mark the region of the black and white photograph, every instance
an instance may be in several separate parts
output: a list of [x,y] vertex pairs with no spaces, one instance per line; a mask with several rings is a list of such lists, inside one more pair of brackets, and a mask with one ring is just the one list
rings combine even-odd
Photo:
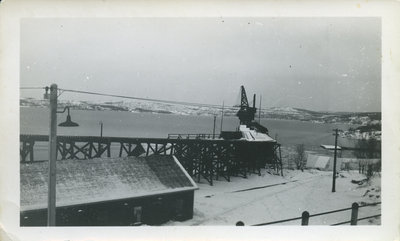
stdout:
[[383,57],[385,24],[380,16],[262,16],[257,14],[244,16],[221,15],[209,16],[161,16],[77,17],[55,16],[38,17],[33,14],[19,19],[18,66],[18,84],[14,86],[18,104],[12,112],[17,116],[16,135],[19,145],[12,152],[17,169],[17,217],[13,218],[19,229],[79,227],[83,230],[99,227],[137,231],[155,228],[212,227],[217,230],[228,226],[237,230],[284,228],[308,226],[321,227],[339,226],[351,230],[359,226],[380,230],[384,224],[385,211],[390,210],[386,197],[394,185],[384,180],[389,164],[399,158],[385,154],[386,144],[395,138],[384,133],[385,128],[398,131],[390,122],[385,92],[388,88]]
[[201,225],[380,225],[381,197],[381,31],[379,18],[161,18],[79,19],[24,19],[21,23],[20,142],[21,226],[59,226]]

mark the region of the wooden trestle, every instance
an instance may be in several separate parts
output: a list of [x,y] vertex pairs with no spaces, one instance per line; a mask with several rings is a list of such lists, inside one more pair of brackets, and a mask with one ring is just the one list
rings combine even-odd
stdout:
[[[272,170],[276,173],[282,175],[282,165],[280,153],[280,144],[275,142],[247,141],[243,140],[199,139],[178,139],[156,138],[133,138],[111,137],[77,136],[57,136],[57,154],[58,160],[73,159],[88,159],[100,157],[112,157],[162,155],[175,155],[182,165],[193,178],[199,182],[203,179],[207,180],[211,186],[214,180],[222,178],[229,181],[231,176],[240,176],[245,177],[250,173],[255,173],[260,174],[262,168],[268,168]],[[44,135],[20,135],[20,155],[22,163],[39,161],[34,159],[35,145],[38,141],[45,145],[48,141],[48,136]]]

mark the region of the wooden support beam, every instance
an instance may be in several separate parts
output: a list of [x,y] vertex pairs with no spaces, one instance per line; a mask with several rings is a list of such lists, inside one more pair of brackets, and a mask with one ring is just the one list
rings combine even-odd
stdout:
[[124,143],[122,142],[120,142],[120,148],[119,153],[119,157],[122,157],[122,153],[124,145]]
[[147,147],[146,154],[146,156],[149,156],[149,152],[150,144],[148,143],[146,143]]
[[83,159],[87,159],[88,158],[88,154],[86,150],[84,149],[86,148],[91,144],[89,143],[84,144],[82,147],[77,146],[74,142],[74,146],[76,150],[74,153],[75,158],[79,159],[80,158],[76,155],[79,153],[83,154]]
[[61,159],[64,160],[65,159],[63,153],[64,149],[62,147],[60,142],[58,142],[57,145],[57,154],[59,152],[61,155]]
[[29,149],[30,157],[30,161],[33,162],[34,160],[34,148],[33,150],[34,144],[35,143],[32,139],[29,143]]
[[22,150],[20,151],[21,157],[22,162],[25,162],[26,161],[27,151],[28,151],[27,148],[27,142],[25,141],[24,140]]
[[109,141],[107,144],[107,157],[111,157],[111,144]]
[[[129,150],[126,148],[125,143],[121,143],[121,149],[122,147],[123,151],[124,149],[127,154],[128,157],[130,153],[130,147]],[[123,153],[121,153],[120,156],[123,156],[121,154]]]
[[89,151],[88,152],[89,158],[93,158],[93,154],[92,156],[94,147],[92,140],[90,143],[89,141]]

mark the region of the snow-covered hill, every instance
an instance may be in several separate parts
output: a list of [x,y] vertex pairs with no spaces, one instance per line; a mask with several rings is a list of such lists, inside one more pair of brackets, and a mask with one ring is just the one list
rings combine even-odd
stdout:
[[[59,100],[58,104],[59,108],[63,108],[65,106],[69,106],[74,109],[87,110],[106,110],[117,111],[140,112],[158,113],[163,114],[196,115],[221,115],[221,107],[216,107],[189,105],[175,104],[155,102],[130,100],[131,101],[105,102],[79,101],[69,100]],[[380,122],[381,118],[381,112],[367,112],[363,113],[357,112],[352,113],[348,112],[320,112],[303,109],[288,107],[271,107],[269,108],[263,108],[261,114],[262,118],[278,119],[295,120],[308,121],[320,123],[346,123],[360,125],[366,125],[372,122]],[[48,100],[35,99],[29,98],[24,98],[20,100],[20,107],[48,107]],[[238,107],[224,107],[224,116],[235,116],[238,109]],[[258,113],[256,115],[258,118]]]

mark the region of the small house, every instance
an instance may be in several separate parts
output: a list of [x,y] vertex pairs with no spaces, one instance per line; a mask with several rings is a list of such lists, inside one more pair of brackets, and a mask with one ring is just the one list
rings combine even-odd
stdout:
[[[57,161],[56,206],[56,226],[108,226],[151,225],[159,225],[170,220],[181,221],[193,218],[193,211],[194,191],[199,188],[174,156],[153,155],[146,157],[99,158],[84,160],[67,160]],[[47,226],[48,168],[48,162],[20,164],[20,226]]]

